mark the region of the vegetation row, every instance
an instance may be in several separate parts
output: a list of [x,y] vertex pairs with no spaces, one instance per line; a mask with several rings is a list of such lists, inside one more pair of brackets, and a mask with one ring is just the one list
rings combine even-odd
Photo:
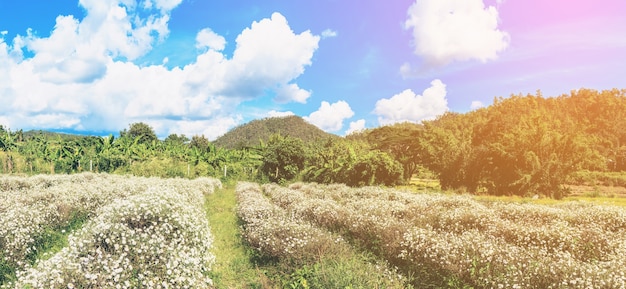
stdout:
[[[0,221],[3,225],[0,229],[0,250],[2,278],[1,288],[208,288],[212,282],[207,276],[214,258],[210,248],[212,241],[210,229],[202,210],[204,195],[211,193],[222,184],[216,179],[202,178],[196,180],[147,178],[85,173],[76,175],[40,176],[31,177],[1,176],[0,181]],[[65,223],[75,223],[76,217],[82,221],[77,226],[67,227]],[[65,241],[58,240],[59,236],[65,236]]]
[[331,232],[325,228],[316,226],[310,222],[301,218],[274,204],[264,196],[260,186],[254,183],[239,183],[236,188],[238,202],[237,213],[242,222],[242,234],[244,239],[258,254],[257,259],[266,265],[270,263],[279,270],[278,276],[282,283],[282,288],[409,288],[410,286],[402,276],[384,262],[355,252],[342,236]]
[[[250,199],[241,201],[240,213],[252,210],[258,212],[252,214],[264,219],[263,228],[285,228],[281,230],[249,228],[246,237],[260,252],[289,259],[291,251],[279,251],[301,244],[297,255],[317,254],[319,250],[308,250],[304,236],[325,230],[358,248],[385,260],[400,271],[414,288],[626,288],[626,277],[622,269],[626,264],[623,257],[626,252],[626,214],[622,208],[575,203],[563,203],[556,205],[543,205],[494,202],[479,202],[469,197],[424,193],[417,194],[376,187],[352,188],[342,185],[326,185],[298,183],[287,188],[269,184],[258,188],[242,186],[238,190],[240,195]],[[285,217],[306,224],[306,228],[283,226]],[[273,212],[277,207],[282,209],[279,218]],[[263,208],[254,207],[249,203],[261,203]]]

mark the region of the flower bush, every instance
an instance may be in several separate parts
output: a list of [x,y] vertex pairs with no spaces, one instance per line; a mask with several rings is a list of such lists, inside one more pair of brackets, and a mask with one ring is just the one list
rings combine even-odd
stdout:
[[[275,185],[266,185],[262,187],[256,183],[238,183],[236,190],[238,201],[237,213],[242,222],[244,239],[263,257],[268,257],[285,267],[292,268],[293,272],[289,272],[292,282],[282,285],[286,288],[412,288],[406,286],[406,278],[398,274],[396,269],[391,267],[385,262],[357,252],[339,235],[315,224],[314,220],[303,218],[301,214],[308,214],[312,219],[316,212],[303,208],[301,212],[288,211],[281,206],[304,202],[301,194],[295,191],[284,190]],[[294,194],[283,195],[273,194],[270,200],[262,193],[273,189],[278,192],[287,191]],[[321,209],[317,211],[322,216],[331,209]]]
[[[21,177],[9,176],[0,176],[0,221],[4,224],[0,229],[0,247],[3,267],[18,271],[14,284],[3,284],[5,288],[22,288],[30,286],[36,288],[117,288],[114,286],[156,288],[208,288],[212,282],[206,277],[214,258],[210,250],[212,238],[203,210],[204,194],[211,194],[216,187],[222,187],[218,179],[202,178],[193,180],[149,178],[86,173],[77,175]],[[78,215],[85,215],[89,219],[80,230],[73,232],[69,237],[69,245],[47,260],[40,260],[32,265],[32,256],[38,253],[37,241],[46,230],[58,228]]]
[[263,185],[263,192],[271,201],[296,219],[304,220],[337,233],[353,244],[387,260],[413,279],[414,286],[493,288],[626,288],[626,275],[623,269],[626,265],[626,214],[624,208],[571,202],[554,205],[542,205],[499,202],[479,202],[468,196],[452,196],[436,194],[418,194],[376,187],[351,188],[341,185],[297,184],[286,188],[275,185]]

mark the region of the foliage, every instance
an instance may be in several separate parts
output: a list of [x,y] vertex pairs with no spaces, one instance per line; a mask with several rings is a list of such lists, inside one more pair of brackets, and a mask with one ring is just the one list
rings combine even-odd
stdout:
[[[387,152],[395,159],[403,165],[403,174],[404,180],[408,182],[411,178],[418,170],[423,161],[419,146],[415,141],[415,136],[423,129],[422,125],[406,122],[376,128],[359,133],[377,149]],[[359,138],[359,136],[354,135],[349,138]]]
[[626,187],[626,173],[622,172],[609,172],[587,171],[578,171],[569,176],[567,183],[574,185],[599,186],[607,186]]
[[343,183],[352,186],[408,184],[415,174],[426,169],[436,175],[443,189],[482,194],[527,196],[538,195],[560,198],[569,193],[566,184],[577,171],[618,172],[626,170],[626,90],[612,90],[600,91],[581,89],[559,97],[545,98],[539,91],[534,95],[514,95],[506,99],[497,98],[491,106],[466,113],[446,113],[435,119],[418,124],[404,123],[367,130],[343,138],[325,133],[297,116],[256,120],[236,128],[212,143],[203,136],[170,135],[163,141],[157,139],[152,128],[144,123],[133,123],[118,136],[85,137],[39,132],[12,131],[0,126],[0,171],[4,173],[76,173],[86,171],[168,177],[186,177],[211,176],[226,181],[246,180],[267,182],[310,181],[321,183]]
[[152,127],[145,123],[141,122],[137,123],[131,123],[128,130],[123,130],[120,134],[121,137],[127,137],[133,140],[138,139],[137,142],[140,143],[151,143],[157,140],[157,136]]
[[195,149],[206,152],[210,150],[210,143],[208,139],[202,135],[203,136],[194,135],[191,140],[189,144],[189,146],[193,149]]
[[189,142],[190,141],[188,137],[187,137],[183,134],[180,135],[176,134],[169,134],[164,141],[166,144],[171,145],[183,145]]
[[292,137],[276,134],[271,136],[263,150],[263,163],[259,171],[266,176],[271,182],[281,182],[293,180],[304,167],[306,158],[304,142],[300,139]]
[[105,137],[87,136],[74,136],[44,132],[31,132],[22,134],[21,131],[13,132],[3,128],[0,137],[2,144],[0,151],[0,172],[36,174],[45,173],[76,173],[88,171],[138,175],[139,176],[183,177],[214,176],[225,180],[254,178],[261,161],[260,152],[254,149],[232,150],[217,148],[203,136],[195,136],[190,140],[184,135],[171,135],[163,141],[157,140],[151,127],[140,123],[131,125],[129,130],[122,131],[119,137],[111,135]]
[[[626,104],[625,91],[605,91],[600,93],[589,90],[581,90],[571,95],[545,99],[541,94],[494,99],[494,105],[464,114],[447,113],[431,121],[426,121],[420,126],[410,126],[384,127],[367,132],[366,138],[375,146],[388,150],[398,159],[403,161],[405,177],[411,163],[420,164],[437,174],[443,188],[500,195],[531,195],[538,194],[559,198],[568,192],[564,186],[570,175],[582,169],[595,170],[619,170],[621,166],[621,144],[626,138],[618,129],[622,120],[613,120],[605,115],[598,117],[598,123],[585,114],[589,111],[596,115],[596,105],[607,105],[618,115],[617,110]],[[412,157],[400,157],[407,154]]]
[[303,173],[303,180],[321,183],[344,183],[352,186],[381,185],[394,185],[400,182],[402,175],[402,167],[395,159],[385,152],[370,148],[365,142],[356,140],[327,140],[322,143],[314,145],[310,148],[311,153],[307,162],[306,168]]

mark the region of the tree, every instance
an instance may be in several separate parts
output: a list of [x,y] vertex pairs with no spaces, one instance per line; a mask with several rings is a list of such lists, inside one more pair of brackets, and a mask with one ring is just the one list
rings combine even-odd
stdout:
[[381,184],[389,186],[396,185],[402,178],[402,174],[403,172],[401,164],[395,160],[387,153],[377,150],[372,150],[363,154],[359,154],[356,160],[348,169],[347,173],[348,177],[343,182],[350,186],[360,186],[377,185]]
[[536,96],[513,96],[505,100],[497,100],[488,112],[488,122],[477,129],[474,145],[481,147],[475,159],[481,162],[474,166],[475,170],[481,172],[481,183],[491,194],[504,195],[531,195],[539,193],[557,198],[562,197],[565,189],[563,185],[568,175],[582,168],[586,162],[593,163],[598,159],[597,154],[593,151],[594,139],[585,136],[576,123],[578,121],[565,114],[557,113],[560,109],[556,99],[544,99],[539,92]]
[[321,183],[344,183],[351,186],[380,185],[393,185],[401,182],[403,170],[401,165],[392,157],[387,153],[370,147],[367,142],[358,139],[352,140],[332,140],[330,139],[313,147],[312,152],[308,159],[306,168],[303,174],[304,181],[311,181]]
[[263,163],[261,167],[261,171],[271,182],[280,182],[293,180],[304,167],[306,157],[305,154],[305,147],[303,141],[300,139],[287,136],[282,136],[278,134],[274,134],[269,139],[263,153]]
[[414,132],[413,135],[415,149],[421,156],[422,162],[424,166],[438,175],[442,188],[447,189],[457,189],[464,188],[471,191],[475,191],[478,186],[479,171],[474,170],[472,167],[474,160],[476,147],[472,142],[475,129],[482,121],[481,111],[476,111],[468,114],[450,113],[446,113],[435,120],[424,122],[424,129]]
[[176,134],[171,134],[166,137],[164,141],[167,145],[182,145],[187,143],[188,141],[189,143],[189,138],[185,136],[185,134],[178,135]]
[[387,152],[393,156],[395,160],[401,163],[403,168],[403,176],[405,181],[409,181],[419,166],[423,161],[421,152],[417,141],[423,126],[416,124],[406,122],[377,128],[372,130],[367,133],[367,140],[377,149]]
[[142,122],[136,123],[131,123],[128,130],[125,129],[119,133],[121,138],[127,137],[133,140],[139,138],[138,143],[146,144],[150,144],[158,139],[152,127],[147,124]]
[[191,140],[189,144],[190,148],[195,148],[199,150],[204,152],[208,152],[210,143],[208,139],[203,135],[194,135]]

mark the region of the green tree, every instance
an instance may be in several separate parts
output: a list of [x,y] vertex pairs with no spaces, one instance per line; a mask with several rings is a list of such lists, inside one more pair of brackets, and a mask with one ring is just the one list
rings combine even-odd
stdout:
[[282,136],[278,134],[274,134],[269,139],[263,152],[261,171],[271,182],[280,182],[293,180],[304,167],[305,161],[306,159],[304,142],[300,139],[287,136]]
[[574,119],[566,114],[558,114],[559,106],[557,99],[544,99],[539,92],[536,96],[516,96],[503,100],[497,100],[489,111],[489,121],[478,129],[474,144],[482,148],[475,159],[482,161],[474,167],[482,174],[481,184],[491,193],[499,195],[526,195],[539,193],[557,198],[562,197],[565,190],[563,186],[568,175],[582,168],[586,162],[593,162],[599,158],[593,150],[594,139],[585,136]]
[[159,139],[157,137],[152,127],[147,124],[142,122],[136,123],[131,123],[128,130],[125,129],[119,133],[121,138],[127,137],[133,140],[138,139],[138,143],[146,144],[150,144]]
[[413,137],[417,153],[421,155],[422,162],[424,166],[438,175],[442,188],[447,189],[458,189],[462,188],[472,191],[476,191],[478,184],[479,172],[472,168],[472,165],[475,160],[475,150],[477,149],[472,142],[475,129],[482,122],[481,111],[477,111],[469,114],[447,113],[437,118],[436,120],[424,122],[424,129],[413,133]]
[[208,139],[203,135],[194,135],[191,140],[189,144],[189,145],[192,149],[195,148],[201,151],[209,152],[210,143]]
[[189,143],[189,138],[184,135],[186,134],[177,135],[179,134],[171,134],[166,137],[164,141],[167,145],[182,145],[187,143],[188,141]]
[[401,165],[392,157],[387,153],[376,149],[372,149],[365,141],[359,140],[334,140],[330,139],[312,147],[303,176],[303,180],[321,183],[344,183],[351,186],[380,185],[393,185],[399,183],[402,179],[403,170]]
[[402,164],[404,180],[408,182],[423,161],[421,150],[416,138],[420,136],[420,132],[424,129],[422,125],[411,123],[401,123],[392,125],[380,127],[367,132],[367,140],[376,148],[389,153],[396,160]]

